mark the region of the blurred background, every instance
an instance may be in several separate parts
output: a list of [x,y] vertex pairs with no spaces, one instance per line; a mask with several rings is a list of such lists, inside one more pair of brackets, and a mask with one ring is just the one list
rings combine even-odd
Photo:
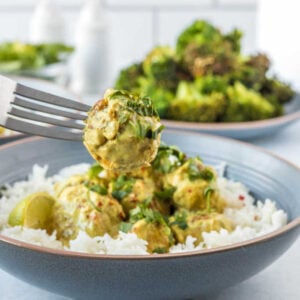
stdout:
[[[280,76],[290,83],[296,88],[300,88],[300,63],[296,53],[300,51],[300,39],[292,38],[297,36],[296,31],[300,24],[296,15],[299,11],[300,5],[298,1],[287,0],[283,1],[259,0],[104,0],[0,0],[0,42],[12,41],[35,42],[59,42],[75,47],[75,51],[53,76],[49,75],[47,79],[53,79],[72,90],[92,103],[96,99],[87,95],[100,93],[106,86],[112,86],[120,70],[131,63],[140,60],[156,45],[169,45],[174,46],[177,36],[196,19],[203,19],[211,22],[225,32],[237,28],[243,31],[242,48],[243,53],[254,53],[261,50],[271,56],[272,67],[277,70]],[[47,77],[44,73],[35,74],[35,77]]]

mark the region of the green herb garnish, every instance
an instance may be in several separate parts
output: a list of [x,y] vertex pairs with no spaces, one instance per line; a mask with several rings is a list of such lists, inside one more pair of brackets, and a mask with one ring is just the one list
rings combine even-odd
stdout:
[[133,223],[134,223],[140,220],[144,219],[149,223],[157,223],[166,224],[166,221],[162,215],[162,214],[157,211],[155,211],[152,209],[148,207],[148,204],[142,203],[130,211],[130,222]]
[[152,163],[153,168],[156,170],[165,174],[169,173],[177,168],[183,164],[186,159],[186,157],[184,153],[180,151],[177,147],[172,146],[168,146],[161,144],[159,147],[158,152],[156,157]]
[[199,168],[199,166],[194,159],[190,159],[189,161],[188,168],[188,176],[191,181],[193,181],[199,179],[210,181],[214,178],[214,173],[207,167]]
[[93,186],[89,187],[90,191],[96,192],[97,193],[101,195],[107,195],[108,193],[108,191],[106,187],[102,185],[98,184],[94,184],[96,185],[91,185]]
[[141,97],[132,93],[128,93],[127,91],[123,90],[116,90],[110,94],[109,98],[113,100],[123,101],[127,109],[142,116],[150,116],[148,117],[157,116],[158,118],[158,114],[152,103],[151,99],[148,97]]
[[208,186],[204,190],[204,195],[206,203],[206,212],[209,213],[211,212],[211,196],[214,191],[214,189]]
[[178,211],[174,214],[175,220],[176,221],[171,222],[170,225],[177,225],[180,229],[184,230],[188,228],[187,219],[187,215],[186,211]]
[[94,164],[90,167],[88,171],[88,175],[90,179],[96,177],[98,177],[99,174],[103,169],[104,168],[97,163],[96,163]]
[[120,175],[112,184],[112,196],[118,200],[120,201],[121,200],[132,192],[133,187],[135,182],[135,179],[126,177],[125,175]]
[[164,247],[157,247],[159,248],[155,248],[153,251],[153,253],[162,254],[167,253],[168,252],[166,248]]
[[132,224],[127,222],[121,222],[119,226],[119,230],[125,233],[127,233],[131,230],[132,226]]
[[156,139],[159,133],[160,134],[164,128],[164,125],[159,126],[156,130],[152,130],[151,126],[147,124],[142,123],[139,121],[138,121],[135,123],[131,122],[131,124],[135,131],[137,137],[141,139],[147,138],[150,139]]
[[154,194],[154,196],[158,198],[159,200],[166,201],[172,199],[175,191],[176,191],[176,187],[172,186],[170,187],[160,191],[156,191]]

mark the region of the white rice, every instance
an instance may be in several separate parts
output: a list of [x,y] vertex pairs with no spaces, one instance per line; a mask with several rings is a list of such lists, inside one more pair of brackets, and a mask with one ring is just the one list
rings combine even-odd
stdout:
[[[263,201],[255,201],[247,189],[242,183],[236,182],[220,177],[217,182],[220,193],[227,203],[227,207],[224,212],[227,217],[231,219],[236,226],[232,232],[223,229],[219,232],[214,231],[207,233],[203,233],[203,242],[196,246],[194,244],[196,238],[190,237],[187,238],[185,244],[177,244],[170,249],[171,253],[185,252],[217,247],[231,244],[251,239],[265,234],[280,228],[287,223],[287,215],[283,210],[277,209],[275,203],[269,199]],[[38,230],[19,227],[10,227],[8,224],[8,217],[10,212],[20,200],[32,193],[41,191],[45,191],[53,195],[53,184],[75,174],[80,174],[86,172],[89,167],[89,164],[79,164],[61,170],[59,173],[51,177],[46,177],[48,166],[42,167],[35,165],[27,180],[18,182],[12,185],[7,185],[0,202],[0,234],[38,245],[58,249],[65,249],[61,242],[56,240],[54,232],[51,236],[47,234],[45,230]],[[139,238],[133,233],[127,233],[120,232],[118,238],[114,239],[107,234],[101,237],[91,237],[81,230],[76,239],[70,242],[70,246],[66,249],[74,251],[98,254],[139,255],[147,255],[147,242]],[[222,174],[225,166],[223,164],[218,171]]]

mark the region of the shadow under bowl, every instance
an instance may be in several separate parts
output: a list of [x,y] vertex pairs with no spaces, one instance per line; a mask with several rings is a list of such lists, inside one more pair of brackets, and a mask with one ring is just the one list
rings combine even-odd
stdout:
[[[163,135],[163,141],[169,144],[176,145],[189,155],[200,155],[205,163],[215,165],[223,162],[227,162],[226,177],[243,182],[258,199],[270,198],[276,202],[278,207],[283,209],[288,213],[289,223],[279,230],[261,237],[240,243],[218,248],[179,254],[160,254],[145,256],[96,255],[51,249],[32,245],[0,235],[0,267],[9,273],[40,288],[76,299],[187,299],[200,298],[220,291],[243,281],[261,271],[273,262],[287,250],[298,237],[300,230],[300,202],[299,194],[300,170],[293,165],[259,148],[243,143],[223,138],[200,134],[166,130]],[[49,165],[49,175],[54,174],[63,167],[82,162],[91,162],[91,158],[81,143],[37,138],[29,138],[0,147],[0,184],[24,179],[31,170],[33,164]]]

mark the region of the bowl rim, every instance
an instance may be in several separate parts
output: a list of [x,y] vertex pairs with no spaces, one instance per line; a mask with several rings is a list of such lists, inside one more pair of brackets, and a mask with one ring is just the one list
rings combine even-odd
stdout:
[[[210,122],[206,123],[198,122],[190,122],[177,120],[165,119],[161,119],[162,123],[168,128],[172,129],[195,130],[193,131],[200,130],[212,131],[219,130],[228,130],[232,131],[239,130],[246,130],[257,129],[265,127],[270,127],[278,125],[287,124],[291,122],[295,121],[300,118],[300,109],[291,113],[286,113],[281,116],[276,117],[262,120],[255,121],[235,122]],[[292,101],[300,101],[300,93],[296,93]]]
[[10,134],[6,135],[0,135],[0,143],[3,139],[4,141],[9,140],[13,138],[18,137],[25,136],[25,134],[20,132],[12,131]]
[[[176,253],[155,254],[145,255],[131,255],[96,254],[60,249],[56,249],[48,247],[36,245],[0,234],[0,241],[16,247],[52,255],[65,256],[76,258],[80,258],[101,260],[105,259],[120,260],[144,260],[169,259],[217,254],[241,248],[254,246],[280,236],[300,226],[300,215],[279,229],[255,238],[240,242],[234,243],[230,245],[222,246],[214,248]],[[184,133],[189,135],[204,136],[211,138],[232,142],[233,143],[242,145],[244,147],[249,147],[257,151],[260,151],[281,161],[300,172],[300,167],[297,165],[261,147],[249,143],[228,138],[214,135],[195,132],[172,130],[168,129],[165,131],[176,133]],[[47,138],[37,137],[28,137],[23,139],[6,144],[0,146],[0,150],[7,149],[25,143],[29,143],[41,140],[45,140]]]

